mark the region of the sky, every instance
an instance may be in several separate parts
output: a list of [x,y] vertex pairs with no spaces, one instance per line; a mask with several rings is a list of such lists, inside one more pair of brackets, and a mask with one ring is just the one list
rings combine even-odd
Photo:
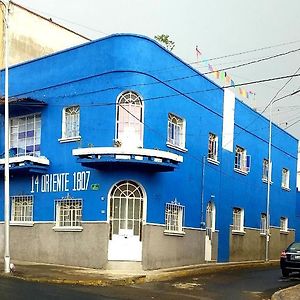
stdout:
[[[15,0],[16,3],[47,17],[51,17],[53,21],[63,25],[92,39],[97,39],[115,33],[135,33],[145,35],[151,38],[160,34],[168,34],[171,40],[175,42],[173,53],[203,73],[209,70],[200,62],[204,59],[209,59],[214,68],[232,67],[237,65],[262,59],[272,56],[277,57],[265,61],[227,70],[227,74],[238,84],[296,74],[300,74],[300,0],[206,0],[87,0],[83,1],[75,0]],[[242,97],[236,88],[236,94],[238,98],[259,112],[263,111],[268,103],[273,99],[272,112],[272,120],[300,140],[300,93],[285,98],[281,100],[275,101],[300,89],[300,76],[279,80],[273,80],[257,84],[243,86],[243,90],[255,92],[255,96]],[[197,58],[195,49],[197,45],[202,54]],[[271,115],[268,108],[264,115]],[[221,86],[222,81],[215,81]],[[215,59],[224,56],[228,58]],[[207,76],[213,79],[212,75]]]

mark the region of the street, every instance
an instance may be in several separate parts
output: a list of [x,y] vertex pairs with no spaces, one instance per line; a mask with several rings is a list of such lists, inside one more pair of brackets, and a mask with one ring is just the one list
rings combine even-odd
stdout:
[[300,278],[294,275],[287,279],[281,278],[281,271],[276,267],[265,269],[254,269],[232,270],[198,276],[163,282],[153,282],[144,284],[128,286],[106,287],[94,287],[63,285],[33,283],[15,279],[5,278],[0,279],[0,300],[47,299],[62,299],[66,300],[83,299],[144,299],[170,299],[174,300],[195,299],[265,299],[269,299],[275,291],[300,283]]

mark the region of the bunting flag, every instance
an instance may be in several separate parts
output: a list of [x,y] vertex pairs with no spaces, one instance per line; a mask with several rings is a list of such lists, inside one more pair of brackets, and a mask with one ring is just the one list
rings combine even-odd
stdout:
[[196,51],[197,61],[199,61],[199,57],[203,54],[201,52],[198,48],[198,46],[196,46]]
[[[195,49],[196,51],[197,61],[201,63],[203,66],[208,68],[209,72],[208,74],[210,74],[216,79],[220,80],[223,84],[225,86],[234,89],[236,88],[234,80],[228,75],[226,71],[218,70],[218,68],[216,68],[210,63],[208,63],[209,59],[205,58],[202,56],[203,60],[199,61],[199,58],[202,54],[197,45]],[[245,98],[250,99],[255,101],[255,92],[249,90],[249,91],[241,87],[239,87],[238,92],[239,95]]]

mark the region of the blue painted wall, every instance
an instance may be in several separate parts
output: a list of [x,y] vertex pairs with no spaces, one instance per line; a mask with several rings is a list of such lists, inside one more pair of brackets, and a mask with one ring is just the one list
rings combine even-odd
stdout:
[[[261,116],[241,102],[236,99],[234,138],[234,144],[244,147],[252,158],[251,171],[247,176],[234,172],[234,154],[222,149],[222,136],[223,90],[150,39],[133,35],[115,35],[10,68],[10,97],[30,97],[46,102],[47,106],[40,109],[42,118],[41,154],[47,157],[51,162],[48,173],[69,173],[69,192],[34,192],[34,221],[54,221],[54,200],[64,197],[69,193],[73,198],[83,198],[83,221],[106,221],[107,195],[112,185],[121,180],[133,179],[144,186],[147,196],[147,222],[164,224],[164,205],[175,198],[185,206],[185,226],[200,228],[202,205],[201,200],[203,157],[207,155],[208,136],[211,131],[219,136],[219,155],[220,165],[214,165],[205,161],[204,196],[204,215],[206,206],[212,195],[216,206],[216,227],[219,231],[219,261],[226,261],[229,257],[229,232],[232,221],[232,208],[236,206],[245,209],[245,226],[259,228],[260,224],[260,214],[266,211],[267,186],[262,181],[262,162],[268,155],[268,120]],[[81,167],[72,155],[72,149],[92,145],[100,147],[112,147],[115,136],[116,99],[123,90],[132,90],[140,94],[144,101],[144,148],[165,150],[182,155],[185,159],[175,172],[159,173],[150,173],[142,169],[122,171],[98,170]],[[273,180],[270,205],[271,225],[279,227],[280,216],[289,217],[289,227],[295,228],[297,140],[273,124]],[[79,142],[60,143],[63,107],[74,105],[80,105],[80,134],[82,138]],[[184,153],[167,147],[167,124],[169,111],[186,119],[186,147],[188,151]],[[90,171],[90,183],[100,183],[100,191],[73,191],[73,172]],[[11,195],[30,194],[32,186],[32,176],[16,176],[11,178]],[[290,193],[281,189],[281,171],[283,167],[290,169]],[[0,148],[3,153],[3,142],[4,130],[2,125],[1,130]],[[3,219],[3,201],[0,201],[1,219]],[[4,124],[2,115],[0,122]],[[0,187],[3,192],[3,182]]]

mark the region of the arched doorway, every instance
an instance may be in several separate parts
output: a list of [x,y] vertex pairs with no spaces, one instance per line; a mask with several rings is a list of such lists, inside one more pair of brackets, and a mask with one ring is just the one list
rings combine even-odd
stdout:
[[109,210],[109,216],[110,232],[108,250],[108,260],[115,260],[138,261],[142,261],[142,230],[145,198],[144,190],[140,184],[130,180],[125,180],[120,182],[119,182],[113,186],[109,194],[109,201],[110,205]]
[[212,239],[213,233],[215,230],[215,206],[213,202],[209,201],[207,205],[206,212],[206,227],[205,246],[205,261],[211,261],[212,259]]

